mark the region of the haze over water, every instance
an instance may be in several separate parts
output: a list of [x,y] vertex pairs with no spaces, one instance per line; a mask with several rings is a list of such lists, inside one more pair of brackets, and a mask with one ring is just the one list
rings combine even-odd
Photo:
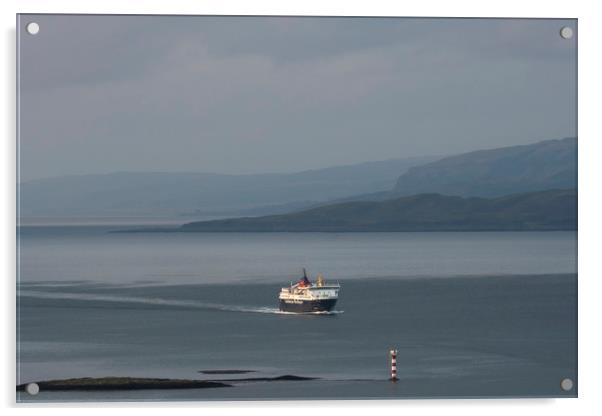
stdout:
[[129,227],[101,227],[23,227],[20,231],[20,282],[49,281],[81,281],[117,284],[122,283],[151,282],[164,284],[191,283],[195,284],[264,281],[284,284],[299,276],[302,266],[314,273],[322,272],[329,279],[347,280],[352,278],[524,274],[576,273],[576,232],[502,232],[360,233],[145,233],[124,234],[108,232]]

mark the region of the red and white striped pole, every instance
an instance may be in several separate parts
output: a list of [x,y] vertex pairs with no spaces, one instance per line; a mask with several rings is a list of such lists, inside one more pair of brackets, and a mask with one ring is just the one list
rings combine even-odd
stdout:
[[390,349],[391,369],[391,374],[390,381],[394,382],[398,381],[397,374],[397,361],[396,363],[397,357],[397,350],[393,349],[391,351]]

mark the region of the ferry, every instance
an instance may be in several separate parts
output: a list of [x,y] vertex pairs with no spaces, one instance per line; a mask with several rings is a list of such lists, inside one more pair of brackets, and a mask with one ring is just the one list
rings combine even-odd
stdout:
[[303,277],[297,282],[281,289],[279,296],[279,309],[284,312],[305,313],[311,313],[328,312],[333,309],[337,301],[340,288],[339,284],[326,283],[322,275],[318,274],[316,282],[312,282],[308,279],[306,270],[303,268]]

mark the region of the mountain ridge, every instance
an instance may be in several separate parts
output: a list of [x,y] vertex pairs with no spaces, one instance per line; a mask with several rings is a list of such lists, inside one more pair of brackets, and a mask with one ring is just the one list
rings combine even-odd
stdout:
[[384,201],[361,201],[347,202],[324,206],[288,214],[228,219],[188,223],[180,227],[177,231],[188,232],[351,232],[374,231],[528,231],[577,230],[577,192],[574,188],[523,193],[494,198],[449,196],[431,193],[406,196]]
[[548,189],[576,188],[577,174],[577,138],[565,138],[556,140],[547,140],[531,144],[481,150],[445,157],[439,160],[410,168],[400,176],[391,193],[398,195],[411,195],[420,192],[433,192],[451,195],[492,197],[521,192],[527,192]]
[[30,217],[50,217],[73,216],[77,217],[149,215],[194,216],[212,215],[221,211],[231,214],[252,212],[258,215],[300,209],[329,199],[375,190],[388,190],[394,185],[399,173],[414,165],[432,160],[436,157],[416,157],[363,163],[302,171],[293,173],[266,173],[250,175],[235,175],[208,173],[118,172],[106,174],[77,175],[33,180],[21,183],[19,191],[21,216]]

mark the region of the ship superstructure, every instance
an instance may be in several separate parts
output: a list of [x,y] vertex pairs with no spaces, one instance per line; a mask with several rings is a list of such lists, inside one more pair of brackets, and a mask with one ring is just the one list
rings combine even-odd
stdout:
[[318,274],[316,282],[311,282],[307,276],[307,272],[303,268],[303,277],[297,282],[281,289],[279,296],[279,307],[281,311],[288,312],[302,313],[315,312],[328,312],[332,310],[337,302],[340,286],[338,283],[326,283],[322,275]]

